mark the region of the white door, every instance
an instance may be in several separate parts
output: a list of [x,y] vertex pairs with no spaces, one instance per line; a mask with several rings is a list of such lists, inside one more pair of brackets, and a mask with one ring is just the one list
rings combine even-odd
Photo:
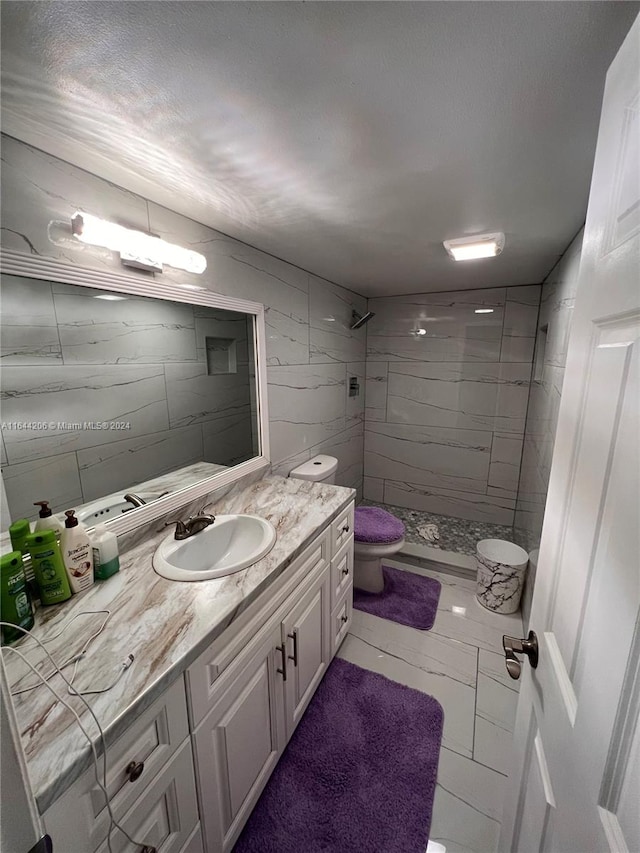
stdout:
[[539,664],[535,671],[525,659],[514,743],[515,754],[500,842],[501,851],[571,853],[640,852],[640,533],[640,354],[640,21],[638,17],[609,70],[606,83],[585,231],[578,290],[572,327],[530,625],[537,634],[540,649]]

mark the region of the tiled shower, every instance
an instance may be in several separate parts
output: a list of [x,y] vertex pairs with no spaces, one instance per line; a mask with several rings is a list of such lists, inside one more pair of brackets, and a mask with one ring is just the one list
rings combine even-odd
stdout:
[[364,462],[364,498],[446,516],[509,526],[513,525],[541,286],[531,286],[369,299],[369,309],[376,313],[368,329]]

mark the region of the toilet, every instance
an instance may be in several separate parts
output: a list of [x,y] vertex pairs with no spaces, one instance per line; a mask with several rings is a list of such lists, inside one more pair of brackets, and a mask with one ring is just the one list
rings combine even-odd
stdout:
[[[405,525],[397,518],[385,510],[378,507],[359,507],[355,509],[354,526],[354,587],[373,593],[382,593],[384,586],[384,578],[382,568],[382,560],[391,556],[401,550],[404,544]],[[292,470],[289,474],[289,478],[334,484],[338,461],[334,456],[318,455]]]
[[356,508],[354,519],[354,587],[372,593],[381,593],[384,587],[384,578],[382,568],[382,559],[390,557],[403,548],[405,528],[401,520],[382,508],[365,506]]

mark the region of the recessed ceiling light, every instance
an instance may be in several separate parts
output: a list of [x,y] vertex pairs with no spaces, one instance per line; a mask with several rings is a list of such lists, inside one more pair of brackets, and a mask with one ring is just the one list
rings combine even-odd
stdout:
[[103,300],[108,301],[117,301],[126,300],[128,297],[119,296],[112,294],[104,294],[100,295],[96,295],[94,298]]
[[448,254],[456,261],[460,261],[494,257],[500,254],[504,248],[505,238],[503,232],[497,232],[489,234],[479,235],[451,240],[445,240],[443,244]]
[[482,309],[475,309],[475,313],[479,314],[492,313],[494,312],[494,309],[489,308],[486,308]]

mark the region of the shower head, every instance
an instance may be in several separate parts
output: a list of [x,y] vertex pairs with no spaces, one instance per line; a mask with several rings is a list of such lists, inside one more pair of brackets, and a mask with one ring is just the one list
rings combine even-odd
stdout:
[[351,331],[359,328],[368,322],[372,318],[375,316],[374,312],[368,312],[363,315],[359,315],[355,310],[352,313],[352,323],[350,327]]

